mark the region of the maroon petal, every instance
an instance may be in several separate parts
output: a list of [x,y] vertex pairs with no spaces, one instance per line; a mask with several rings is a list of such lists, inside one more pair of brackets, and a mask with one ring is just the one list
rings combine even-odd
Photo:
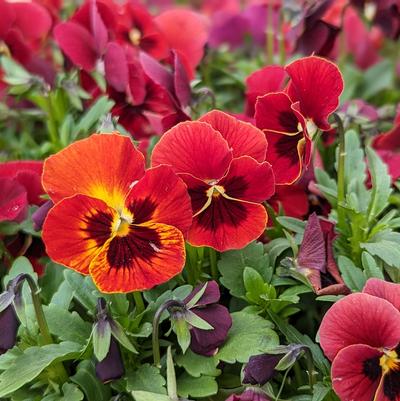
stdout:
[[105,55],[104,60],[105,72],[105,76],[108,83],[110,85],[116,90],[120,92],[124,92],[127,88],[129,77],[129,73],[127,61],[124,50],[121,45],[115,42],[110,42],[107,46]]
[[210,282],[200,284],[193,290],[189,296],[185,298],[184,303],[186,304],[206,285],[205,291],[204,292],[200,299],[196,304],[196,306],[203,306],[215,303],[219,301],[220,297],[220,292],[219,287],[216,281],[208,281]]
[[0,354],[4,353],[15,345],[19,323],[13,306],[9,305],[6,309],[0,312]]

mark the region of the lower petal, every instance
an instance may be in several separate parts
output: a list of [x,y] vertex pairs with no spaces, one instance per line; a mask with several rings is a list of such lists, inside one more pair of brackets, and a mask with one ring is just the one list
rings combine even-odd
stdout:
[[47,253],[52,260],[84,274],[89,274],[89,264],[106,242],[112,236],[112,226],[116,212],[111,208],[106,205],[103,201],[83,195],[76,195],[72,197],[64,199],[53,207],[49,212],[43,226],[43,240],[46,246]]
[[208,208],[194,218],[192,226],[189,231],[188,240],[193,246],[209,246],[221,252],[232,249],[240,249],[259,237],[264,231],[268,217],[264,207],[262,205],[225,199],[222,195],[214,198]]
[[117,236],[110,239],[90,265],[90,273],[95,283],[103,293],[124,293],[149,289],[170,279],[182,271],[185,260],[185,246],[182,233],[177,228],[163,224],[153,223],[147,223],[138,225],[131,225],[129,234],[125,236]]
[[347,347],[339,352],[333,362],[332,369],[332,383],[335,391],[342,401],[349,401],[353,400],[362,401],[370,401],[373,399],[381,378],[381,368],[379,364],[379,359],[382,354],[378,349],[363,345],[357,344]]

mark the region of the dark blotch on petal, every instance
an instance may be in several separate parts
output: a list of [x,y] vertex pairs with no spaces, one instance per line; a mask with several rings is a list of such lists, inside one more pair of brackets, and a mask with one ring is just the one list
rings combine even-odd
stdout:
[[395,401],[399,399],[400,393],[400,365],[397,370],[393,370],[386,374],[384,378],[383,387],[383,392],[386,397],[391,401]]
[[17,333],[19,325],[19,322],[17,317],[13,306],[10,305],[0,313],[0,354],[2,354],[15,345],[16,341]]
[[257,385],[255,384],[263,385],[269,381],[276,374],[275,368],[279,362],[283,355],[262,354],[264,355],[261,355],[252,356],[246,366],[244,370],[244,374],[243,383],[248,384]]
[[87,228],[81,230],[87,232],[87,239],[95,240],[98,246],[103,246],[105,242],[109,239],[112,233],[112,229],[113,217],[112,215],[102,211],[95,211],[94,213],[86,215],[83,220],[87,224]]
[[373,382],[377,380],[380,376],[382,372],[379,362],[379,357],[373,357],[375,358],[370,358],[365,360],[363,363],[363,374],[367,377]]
[[295,164],[299,163],[299,156],[298,152],[297,147],[298,142],[303,138],[303,134],[301,133],[293,136],[290,136],[282,134],[280,139],[275,143],[275,147],[276,153],[289,160],[291,164]]
[[97,362],[95,370],[96,372],[96,376],[104,383],[121,378],[124,374],[125,371],[119,346],[116,340],[112,336],[111,338],[110,347],[107,355],[101,362]]
[[134,220],[135,224],[140,224],[151,220],[156,209],[155,203],[148,198],[143,199],[135,199],[133,203],[128,206],[128,209],[132,212],[134,216]]

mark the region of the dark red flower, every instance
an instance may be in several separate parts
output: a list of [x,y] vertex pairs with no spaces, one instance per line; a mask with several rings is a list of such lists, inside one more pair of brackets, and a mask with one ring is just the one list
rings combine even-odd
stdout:
[[[210,356],[214,355],[225,341],[232,324],[232,319],[228,310],[225,306],[218,304],[220,297],[220,291],[218,285],[215,281],[210,281],[206,283],[206,288],[198,301],[189,310],[211,325],[214,330],[204,330],[194,327],[190,327],[191,336],[190,349],[194,352],[201,355]],[[205,284],[201,284],[195,288],[192,292],[183,302],[187,305],[203,288]]]
[[19,324],[19,322],[12,304],[9,304],[4,310],[0,312],[0,355],[4,353],[15,345]]
[[399,293],[400,285],[386,282],[378,279],[369,279],[362,293],[351,294],[341,299],[334,304],[325,315],[322,321],[319,332],[321,346],[328,358],[332,361],[332,380],[333,388],[342,401],[369,401],[373,399],[381,401],[396,401],[400,399],[400,302]]
[[248,388],[241,394],[240,395],[234,394],[228,397],[225,401],[271,401],[271,399],[259,388],[254,388],[250,387],[252,388]]
[[243,371],[244,374],[243,381],[244,384],[259,385],[263,385],[273,378],[276,373],[275,368],[281,359],[285,354],[272,355],[274,354],[263,354],[250,357],[250,358]]
[[272,196],[274,192],[274,179],[271,167],[265,160],[267,142],[262,132],[252,125],[238,120],[220,111],[214,110],[203,116],[199,121],[185,122],[177,125],[164,134],[153,150],[152,159],[153,165],[168,164],[184,180],[188,187],[194,213],[194,219],[188,235],[188,241],[195,246],[209,246],[221,251],[241,248],[262,234],[266,226],[267,216],[265,209],[260,203]]
[[333,253],[333,242],[336,236],[334,229],[335,225],[330,221],[319,219],[315,212],[309,218],[304,232],[304,236],[296,260],[296,267],[299,272],[307,277],[317,295],[327,295],[348,294],[350,291],[344,282],[339,272]]

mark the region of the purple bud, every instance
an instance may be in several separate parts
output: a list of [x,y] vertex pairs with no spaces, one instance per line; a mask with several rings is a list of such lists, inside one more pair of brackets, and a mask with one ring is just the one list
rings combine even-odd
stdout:
[[95,370],[96,372],[96,376],[104,383],[121,378],[124,374],[125,371],[119,346],[116,340],[111,336],[110,346],[109,350],[105,358],[101,362],[97,362]]
[[0,354],[2,354],[15,345],[16,341],[17,333],[19,325],[19,321],[17,317],[13,306],[9,304],[0,314]]
[[225,401],[271,401],[264,392],[260,389],[252,388],[247,388],[242,394],[238,395],[234,394],[227,398]]
[[255,384],[263,385],[271,379],[275,374],[275,368],[279,362],[283,355],[262,354],[264,355],[260,355],[252,356],[247,364],[244,369],[244,374],[243,383],[248,384],[257,385]]
[[40,231],[42,228],[45,219],[49,211],[54,205],[54,203],[50,200],[48,200],[42,205],[32,214],[33,226],[35,231]]

